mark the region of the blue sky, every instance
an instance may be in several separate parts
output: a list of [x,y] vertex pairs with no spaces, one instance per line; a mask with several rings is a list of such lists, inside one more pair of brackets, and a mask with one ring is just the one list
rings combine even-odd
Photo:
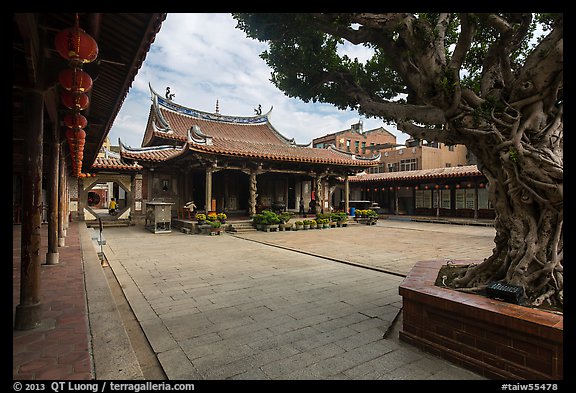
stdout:
[[[164,94],[168,85],[174,95],[173,101],[181,105],[208,112],[215,112],[217,101],[222,115],[251,116],[260,104],[264,114],[273,107],[269,120],[275,128],[286,137],[295,139],[297,143],[305,144],[320,136],[347,129],[353,124],[362,121],[365,131],[382,126],[397,136],[397,143],[403,143],[409,136],[397,131],[393,125],[386,124],[381,120],[364,118],[354,111],[342,111],[329,104],[304,103],[300,100],[287,97],[270,82],[271,70],[258,55],[268,48],[266,44],[246,37],[244,32],[235,28],[236,22],[229,13],[186,14],[182,13],[169,13],[153,43],[144,63],[138,73],[108,135],[112,144],[117,146],[119,138],[123,144],[133,147],[141,146],[150,106],[149,83],[157,93]],[[365,59],[370,53],[363,47],[350,46],[343,49],[352,58]]]

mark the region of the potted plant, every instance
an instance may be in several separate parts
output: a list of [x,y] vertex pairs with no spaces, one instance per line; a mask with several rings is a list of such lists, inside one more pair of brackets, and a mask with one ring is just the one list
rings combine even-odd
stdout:
[[303,221],[296,221],[295,224],[295,229],[298,230],[302,230],[304,225]]
[[205,214],[201,213],[197,213],[195,216],[195,218],[198,223],[199,224],[204,224],[207,218]]
[[291,212],[286,212],[288,211],[284,212],[283,212],[279,215],[278,216],[280,220],[279,228],[282,230],[288,230],[292,229],[293,225],[289,222],[291,218],[295,215]]
[[303,221],[303,229],[306,230],[310,229],[311,224],[311,220],[307,219]]
[[379,217],[377,212],[371,209],[369,209],[365,211],[364,215],[367,219],[366,225],[375,225]]
[[264,226],[263,219],[264,221],[264,218],[262,214],[256,214],[252,216],[252,220],[257,230],[262,230]]
[[220,221],[222,223],[226,223],[227,217],[227,215],[225,213],[221,212],[222,213],[218,213],[217,216],[218,221]]
[[264,225],[263,230],[267,231],[266,232],[279,230],[278,229],[281,221],[277,214],[274,212],[270,210],[266,210],[262,211],[262,224]]
[[348,218],[347,214],[344,212],[336,212],[331,214],[331,219],[336,222],[336,224],[338,227],[347,226],[347,222]]
[[222,229],[221,226],[221,222],[217,220],[213,221],[208,221],[210,222],[209,226],[210,225],[209,231],[208,231],[210,235],[219,235]]
[[310,224],[310,229],[316,229],[317,227],[317,221],[313,219],[311,219],[309,220]]

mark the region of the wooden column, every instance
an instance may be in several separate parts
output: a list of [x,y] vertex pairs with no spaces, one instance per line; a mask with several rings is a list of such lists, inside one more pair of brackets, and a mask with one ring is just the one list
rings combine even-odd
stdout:
[[440,211],[441,199],[440,189],[435,189],[437,205],[436,203],[436,217],[439,217],[440,215]]
[[66,209],[66,200],[67,196],[66,185],[66,169],[65,158],[63,152],[63,146],[60,146],[61,150],[59,158],[59,167],[58,176],[59,180],[58,193],[58,246],[61,247],[65,246],[66,228],[65,224],[68,217]]
[[58,208],[59,175],[60,153],[59,132],[55,129],[53,132],[51,143],[51,153],[49,157],[48,184],[48,242],[48,249],[46,255],[46,265],[54,265],[59,263],[58,242]]
[[349,178],[347,174],[345,176],[345,211],[348,215],[350,213],[349,210],[350,206],[349,205],[349,195],[350,191],[349,182]]
[[36,328],[40,325],[41,319],[40,284],[40,264],[42,193],[43,135],[43,95],[37,91],[26,91],[25,96],[25,106],[28,112],[25,134],[25,148],[28,155],[23,180],[21,247],[20,303],[16,307],[14,329],[19,330],[24,330]]
[[84,187],[84,183],[83,178],[77,177],[79,178],[75,178],[76,182],[77,182],[78,194],[77,207],[78,205],[77,218],[80,221],[84,221],[85,219],[84,209],[87,202],[87,192]]
[[478,186],[476,182],[474,184],[474,219],[478,219]]

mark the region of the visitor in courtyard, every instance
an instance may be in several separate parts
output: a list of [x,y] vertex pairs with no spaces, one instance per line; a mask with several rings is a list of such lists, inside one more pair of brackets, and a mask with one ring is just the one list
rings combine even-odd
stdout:
[[112,197],[109,206],[109,213],[110,215],[114,215],[116,214],[117,206],[117,202],[116,202],[114,197]]

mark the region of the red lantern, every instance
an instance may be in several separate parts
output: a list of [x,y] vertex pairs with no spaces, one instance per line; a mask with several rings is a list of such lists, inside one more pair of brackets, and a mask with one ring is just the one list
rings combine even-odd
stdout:
[[429,189],[429,186],[425,185],[427,186],[424,186],[424,189],[427,190]]
[[86,132],[82,129],[80,129],[75,132],[75,139],[79,140],[84,141],[86,137]]
[[479,188],[484,188],[484,183],[479,183]]
[[445,189],[449,189],[451,187],[449,185],[445,185],[444,187]]
[[435,185],[434,187],[435,189],[439,189],[441,187],[439,185]]
[[456,189],[460,189],[461,187],[461,185],[460,184],[456,184],[455,188],[456,186]]
[[89,97],[85,94],[76,94],[66,90],[62,92],[61,97],[62,104],[69,109],[81,111],[87,109],[89,105]]
[[414,189],[417,190],[420,188],[417,186],[415,186]]
[[69,128],[68,128],[65,134],[65,136],[68,142],[69,142],[75,138],[75,134],[73,129]]
[[64,122],[66,126],[66,127],[74,129],[81,129],[87,126],[87,119],[83,115],[76,113],[71,113],[64,116]]
[[94,61],[98,55],[98,46],[95,40],[83,30],[76,26],[60,31],[55,38],[55,46],[60,55],[65,59],[73,62],[86,63]]
[[88,92],[92,87],[92,79],[89,74],[88,74],[79,68],[73,67],[71,68],[67,68],[60,72],[59,77],[59,82],[66,90],[79,94]]

